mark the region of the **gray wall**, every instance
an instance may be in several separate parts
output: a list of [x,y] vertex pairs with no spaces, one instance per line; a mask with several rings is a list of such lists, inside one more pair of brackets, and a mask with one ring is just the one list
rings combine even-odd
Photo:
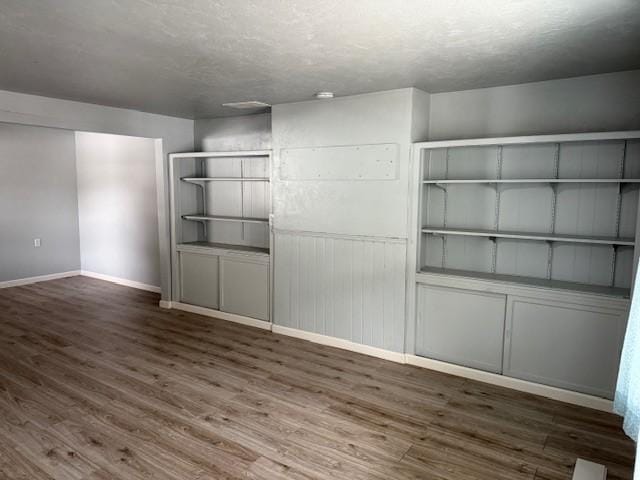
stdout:
[[154,143],[153,139],[115,135],[78,132],[76,136],[76,156],[78,191],[78,204],[82,270],[134,281],[153,286],[160,287],[160,261],[156,191]]
[[640,129],[640,70],[482,89],[436,94],[431,94],[430,129],[429,136],[431,140],[546,134],[571,133]]
[[[74,135],[71,131],[0,123],[0,207],[0,282],[76,270],[80,269],[80,255],[78,229]],[[34,248],[33,238],[41,238],[41,247]]]
[[203,151],[263,150],[272,148],[271,122],[271,114],[263,114],[200,120],[195,121],[194,133],[196,150]]
[[168,153],[190,151],[194,150],[194,121],[190,120],[123,109],[5,91],[0,91],[0,122],[59,128],[71,130],[127,135],[157,139],[156,146],[156,160],[157,212],[158,216],[162,298],[168,300],[170,296],[170,273],[168,171]]

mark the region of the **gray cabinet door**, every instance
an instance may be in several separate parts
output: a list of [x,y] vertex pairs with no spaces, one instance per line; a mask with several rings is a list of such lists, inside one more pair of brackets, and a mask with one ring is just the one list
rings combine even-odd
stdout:
[[505,334],[504,374],[513,377],[612,399],[614,391],[626,321],[624,314],[620,310],[510,296],[507,311],[507,326]]
[[221,257],[221,295],[220,310],[227,312],[267,321],[270,317],[269,286],[269,263],[251,258],[231,257]]
[[503,342],[506,296],[499,294],[491,294],[451,288],[444,288],[427,285],[418,285],[418,312],[416,330],[416,354],[435,359],[496,373],[502,373]]
[[181,302],[203,307],[214,309],[218,309],[219,305],[219,283],[218,279],[219,275],[219,257],[214,255],[207,255],[194,253],[180,252],[180,288],[181,292],[180,299]]

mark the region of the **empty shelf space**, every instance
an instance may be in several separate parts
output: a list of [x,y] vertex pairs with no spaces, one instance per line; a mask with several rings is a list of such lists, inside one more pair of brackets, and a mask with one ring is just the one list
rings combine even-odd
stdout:
[[441,268],[426,267],[421,269],[419,273],[445,275],[460,278],[479,280],[485,280],[525,286],[565,290],[624,298],[629,298],[630,294],[630,289],[586,284],[573,282],[521,276],[493,273],[478,272]]
[[191,183],[214,182],[268,182],[271,180],[267,177],[184,177],[180,180]]
[[270,250],[267,248],[256,247],[244,245],[239,245],[201,241],[195,241],[193,242],[187,242],[177,245],[177,251],[189,251],[205,249],[216,250],[221,250],[245,253],[254,253],[268,255]]
[[570,179],[554,178],[552,179],[453,179],[449,180],[445,179],[441,180],[424,180],[423,184],[443,185],[450,184],[505,184],[512,183],[516,184],[535,183],[640,183],[640,179],[627,179],[623,178],[607,179],[599,179],[595,178],[583,179],[572,178]]
[[230,222],[253,223],[259,223],[268,224],[270,220],[263,218],[240,217],[226,216],[204,215],[194,214],[189,215],[184,215],[181,217],[185,220],[198,221],[223,221]]
[[504,232],[489,230],[459,229],[451,228],[427,228],[422,228],[422,232],[427,234],[469,236],[482,237],[515,239],[539,241],[547,241],[594,244],[619,245],[633,246],[635,242],[633,238],[618,238],[598,236],[587,236],[539,233],[519,232]]

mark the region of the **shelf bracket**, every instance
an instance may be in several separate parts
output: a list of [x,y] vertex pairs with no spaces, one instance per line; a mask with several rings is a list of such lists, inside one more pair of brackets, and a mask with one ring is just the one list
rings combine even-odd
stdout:
[[611,244],[612,250],[611,264],[610,275],[610,285],[611,287],[615,287],[616,265],[618,250],[619,245],[615,244],[613,244],[612,246]]
[[441,189],[446,192],[447,190],[447,188],[446,184],[440,183],[434,183],[432,185],[440,189]]

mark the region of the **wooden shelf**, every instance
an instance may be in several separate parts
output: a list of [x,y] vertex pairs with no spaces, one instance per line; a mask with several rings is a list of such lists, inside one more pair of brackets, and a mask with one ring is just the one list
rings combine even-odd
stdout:
[[452,269],[427,267],[421,269],[418,275],[422,274],[434,274],[474,280],[484,280],[502,283],[552,289],[558,289],[623,298],[629,298],[630,294],[630,290],[626,288],[621,288],[586,284],[573,282],[504,274],[468,271]]
[[569,179],[552,179],[472,179],[430,180],[423,180],[423,184],[443,185],[450,184],[506,184],[513,183],[517,184],[536,183],[640,183],[640,179],[626,179],[622,178],[612,179],[577,179],[573,178]]
[[240,217],[228,216],[204,215],[194,214],[189,215],[184,215],[181,217],[185,220],[196,221],[223,221],[230,222],[249,223],[253,223],[268,224],[270,220],[263,218]]
[[239,151],[217,152],[198,152],[178,153],[170,154],[170,158],[208,158],[241,157],[268,157],[272,154],[270,150],[257,150],[253,151]]
[[176,245],[178,251],[210,250],[215,250],[217,251],[222,250],[231,252],[250,253],[265,255],[269,255],[269,248],[253,247],[254,246],[219,243],[201,241],[196,241],[192,242],[186,242]]
[[246,178],[238,177],[184,177],[180,180],[190,183],[215,182],[269,182],[271,179],[264,177],[244,177]]
[[446,235],[500,238],[526,240],[576,243],[614,245],[634,246],[635,242],[633,238],[618,238],[598,236],[586,236],[555,234],[534,233],[524,232],[502,232],[490,230],[459,229],[451,228],[423,228],[422,232],[427,234]]

